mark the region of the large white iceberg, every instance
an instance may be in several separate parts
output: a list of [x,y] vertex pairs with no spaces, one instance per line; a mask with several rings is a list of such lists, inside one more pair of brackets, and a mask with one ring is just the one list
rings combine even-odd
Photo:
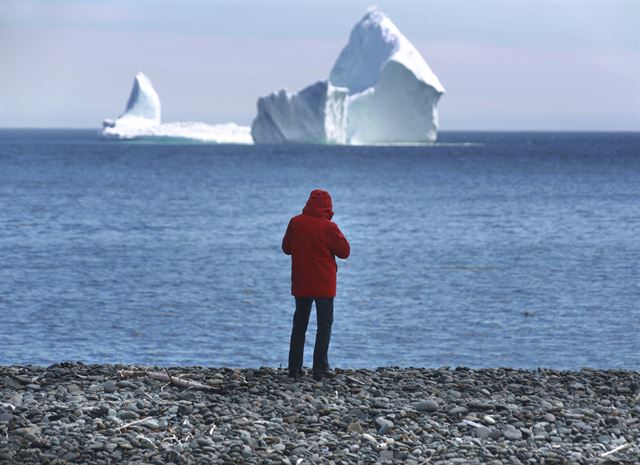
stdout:
[[258,100],[258,113],[252,125],[252,135],[255,143],[294,142],[345,143],[354,144],[387,143],[422,143],[436,141],[438,126],[437,102],[445,89],[419,52],[386,15],[374,7],[353,28],[348,43],[339,56],[330,73],[329,80],[320,82],[306,88],[294,95],[283,90]]
[[160,137],[167,138],[188,139],[206,142],[252,144],[252,140],[249,127],[230,123],[213,125],[196,122],[179,122],[161,123],[161,106],[159,97],[150,80],[144,73],[140,72],[135,75],[133,86],[124,113],[114,120],[104,119],[102,133],[106,137],[111,137],[121,139],[151,138]]

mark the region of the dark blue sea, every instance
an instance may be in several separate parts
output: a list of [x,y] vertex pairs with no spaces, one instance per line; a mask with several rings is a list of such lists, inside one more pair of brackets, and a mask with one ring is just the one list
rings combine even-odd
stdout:
[[[290,259],[281,252],[281,239],[290,218],[300,212],[311,189],[324,188],[333,195],[335,219],[351,243],[352,257],[340,263],[330,359],[335,367],[417,366],[424,367],[456,366],[578,369],[582,367],[640,369],[640,133],[517,133],[443,132],[435,145],[356,147],[302,145],[242,146],[168,142],[102,140],[94,130],[0,130],[0,364],[46,364],[66,360],[102,363],[251,367],[286,366],[293,305],[290,289]],[[316,317],[312,319],[307,340],[306,365],[310,364]]]

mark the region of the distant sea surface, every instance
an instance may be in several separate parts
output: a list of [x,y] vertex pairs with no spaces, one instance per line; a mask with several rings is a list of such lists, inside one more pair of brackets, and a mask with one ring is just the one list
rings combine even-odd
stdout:
[[[280,243],[289,219],[300,212],[312,188],[326,189],[333,195],[335,219],[351,243],[352,257],[339,263],[338,290],[329,362],[338,367],[411,366],[429,367],[450,366],[578,369],[582,367],[640,369],[640,133],[524,133],[443,132],[436,145],[359,147],[303,145],[251,146],[213,145],[156,140],[127,142],[101,139],[94,130],[4,130],[0,130],[0,364],[48,364],[65,360],[101,363],[251,367],[286,366],[294,301],[290,294],[290,259],[281,252]],[[315,331],[315,315],[307,335],[306,365],[310,365]]]

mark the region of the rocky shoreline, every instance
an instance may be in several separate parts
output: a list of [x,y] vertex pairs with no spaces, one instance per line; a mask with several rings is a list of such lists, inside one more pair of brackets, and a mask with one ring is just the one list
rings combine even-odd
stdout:
[[285,370],[270,368],[232,370],[196,367],[164,368],[93,365],[65,362],[48,367],[0,366],[0,464],[120,464],[207,464],[211,463],[286,464],[298,465],[314,463],[357,464],[388,462],[413,464],[535,464],[640,463],[640,372],[584,370],[574,372],[550,370],[381,368],[376,370],[338,370],[335,378],[316,382],[309,376],[294,381],[288,378]]

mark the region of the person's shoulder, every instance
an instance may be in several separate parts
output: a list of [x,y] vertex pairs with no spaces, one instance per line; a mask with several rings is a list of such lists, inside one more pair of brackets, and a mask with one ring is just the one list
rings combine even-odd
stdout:
[[328,219],[326,219],[326,224],[324,225],[327,231],[328,230],[338,231],[340,230],[337,224],[334,222]]
[[304,223],[305,221],[305,215],[301,214],[300,214],[291,218],[289,224],[293,226],[297,224]]

